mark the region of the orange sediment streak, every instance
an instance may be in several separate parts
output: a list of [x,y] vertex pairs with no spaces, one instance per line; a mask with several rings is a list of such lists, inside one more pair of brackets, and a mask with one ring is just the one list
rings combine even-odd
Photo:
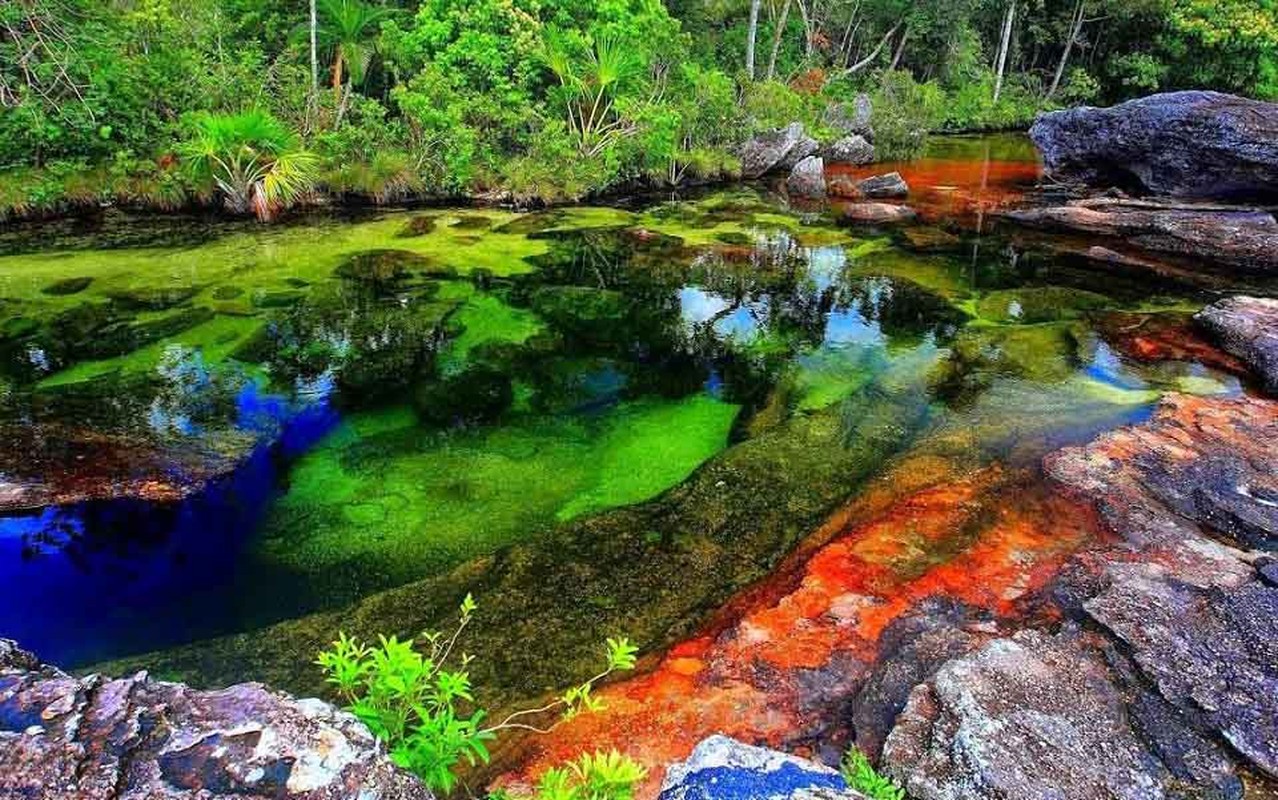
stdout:
[[503,783],[523,784],[547,767],[586,751],[618,749],[651,768],[640,797],[655,796],[666,765],[686,757],[698,740],[719,732],[751,742],[777,745],[813,736],[823,721],[800,709],[802,675],[832,664],[873,663],[880,635],[889,624],[930,596],[942,596],[1007,617],[1024,616],[1028,599],[1049,580],[1066,557],[1097,531],[1092,515],[1034,481],[992,466],[967,475],[954,475],[952,464],[923,456],[906,463],[839,512],[770,578],[739,595],[699,636],[672,647],[653,671],[602,689],[604,711],[572,720],[546,738],[530,741],[528,759],[518,774],[505,776]]

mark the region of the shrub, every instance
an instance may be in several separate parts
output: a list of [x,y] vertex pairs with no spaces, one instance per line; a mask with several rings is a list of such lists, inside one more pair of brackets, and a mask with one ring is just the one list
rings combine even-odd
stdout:
[[[464,653],[455,654],[459,638],[478,608],[469,593],[460,605],[460,621],[450,636],[440,632],[425,632],[416,640],[401,641],[396,637],[381,636],[374,647],[343,634],[315,659],[351,710],[389,748],[392,761],[420,776],[430,788],[448,793],[457,782],[453,771],[463,758],[472,765],[489,759],[486,743],[502,731],[516,729],[544,733],[583,712],[598,710],[603,704],[593,694],[594,685],[616,671],[633,669],[637,649],[625,638],[607,639],[605,669],[542,707],[517,711],[496,724],[484,726],[486,713],[475,701],[467,667],[472,659]],[[576,777],[581,787],[608,778],[632,776],[635,770],[623,768],[627,762],[614,754],[580,762]],[[547,727],[538,727],[537,722],[556,717]],[[597,797],[591,793],[553,797]],[[454,655],[459,665],[451,667]]]
[[938,127],[943,116],[946,99],[943,91],[934,83],[917,83],[908,71],[893,71],[884,73],[878,89],[872,99],[873,104],[872,123],[875,134],[875,149],[880,160],[905,160],[916,157],[922,153],[926,145],[928,131]]
[[865,754],[853,745],[846,753],[840,767],[840,771],[850,788],[863,794],[873,800],[905,800],[905,792],[893,781],[877,772]]
[[294,203],[312,188],[316,175],[318,163],[314,154],[300,148],[296,135],[285,125],[268,113],[259,109],[235,114],[198,113],[192,117],[191,134],[180,149],[190,171],[197,180],[213,183],[222,194],[226,208],[234,213],[254,212],[261,220],[270,219],[278,210]]

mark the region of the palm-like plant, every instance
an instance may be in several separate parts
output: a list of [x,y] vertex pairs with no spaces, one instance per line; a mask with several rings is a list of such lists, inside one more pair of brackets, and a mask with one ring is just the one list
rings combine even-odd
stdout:
[[579,139],[582,152],[594,157],[616,140],[630,132],[625,119],[615,111],[618,96],[643,72],[643,62],[630,47],[617,38],[608,36],[597,37],[584,51],[584,57],[577,54],[579,50],[565,35],[552,29],[546,32],[541,59],[559,80],[564,94],[569,128]]
[[335,95],[341,92],[344,76],[349,76],[350,84],[361,84],[375,52],[373,41],[378,32],[381,21],[386,17],[388,12],[383,8],[372,6],[359,0],[319,0],[320,27],[317,33],[320,44],[332,56],[332,85]]
[[280,209],[293,203],[313,187],[318,165],[317,157],[301,147],[295,134],[285,124],[260,109],[234,114],[203,113],[194,117],[191,135],[181,147],[181,155],[197,180],[212,182],[222,194],[226,207],[234,213],[255,213],[259,219],[268,220]]

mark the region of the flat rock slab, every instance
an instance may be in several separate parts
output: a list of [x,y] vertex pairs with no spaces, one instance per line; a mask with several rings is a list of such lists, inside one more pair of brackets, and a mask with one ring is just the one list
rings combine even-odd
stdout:
[[0,428],[0,511],[18,511],[90,501],[138,499],[159,503],[180,501],[205,489],[209,484],[232,473],[251,455],[259,439],[248,432],[229,430],[219,431],[177,442],[154,441],[147,436],[133,436],[58,425],[42,424]]
[[[919,800],[968,800],[972,798],[1017,798],[1021,800],[1148,800],[1179,796],[1177,777],[1152,753],[1137,727],[1133,725],[1121,676],[1115,673],[1105,656],[1103,637],[1069,628],[1055,635],[1031,630],[993,641],[969,655],[947,662],[930,680],[915,687],[884,748],[888,771],[902,781],[910,797]],[[1210,772],[1224,797],[1239,787],[1226,768]],[[1208,749],[1208,757],[1224,764],[1223,756]]]
[[198,797],[207,800],[340,800],[426,800],[433,796],[418,779],[393,765],[367,728],[352,715],[317,700],[299,700],[256,684],[241,684],[217,691],[197,691],[181,684],[153,681],[143,673],[128,678],[112,679],[96,675],[78,678],[35,663],[34,657],[6,641],[0,641],[0,796],[68,800],[162,800]]
[[1141,672],[1180,715],[1228,740],[1256,769],[1278,778],[1278,592],[1263,571],[1269,561],[1248,548],[1272,548],[1278,541],[1278,461],[1272,453],[1278,437],[1278,404],[1257,398],[1207,398],[1170,395],[1148,422],[1105,434],[1085,447],[1068,448],[1049,457],[1044,466],[1054,480],[1092,501],[1124,544],[1093,556],[1090,567],[1064,577],[1062,594],[1081,598],[1081,610],[1125,646]]
[[1278,196],[1278,105],[1214,92],[1190,91],[1154,95],[1108,108],[1084,107],[1040,115],[1029,133],[1043,156],[1047,173],[1059,181],[1077,181],[1094,186],[1114,186],[1182,197],[1249,198]]
[[864,800],[864,796],[849,789],[839,772],[822,765],[766,748],[752,746],[722,735],[714,735],[700,742],[686,761],[671,766],[667,771],[660,794],[660,800]]
[[1194,258],[1242,272],[1267,275],[1278,274],[1278,220],[1266,211],[1216,206],[1098,199],[1078,201],[1066,205],[1008,211],[1002,217],[1021,225],[1049,231],[1110,237],[1149,252]]
[[1223,349],[1247,363],[1261,379],[1266,390],[1271,394],[1278,394],[1278,300],[1241,296],[1215,302],[1199,313],[1194,319],[1215,337]]

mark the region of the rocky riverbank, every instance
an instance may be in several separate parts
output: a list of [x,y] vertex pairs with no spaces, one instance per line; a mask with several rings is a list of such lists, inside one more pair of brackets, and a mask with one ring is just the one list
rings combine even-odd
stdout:
[[276,800],[429,800],[431,793],[414,777],[395,766],[364,725],[353,716],[317,699],[301,700],[250,682],[215,691],[198,691],[181,684],[153,680],[144,673],[115,679],[97,675],[74,677],[39,661],[7,640],[0,640],[0,796],[49,800],[156,800],[198,797],[207,800],[265,798]]

